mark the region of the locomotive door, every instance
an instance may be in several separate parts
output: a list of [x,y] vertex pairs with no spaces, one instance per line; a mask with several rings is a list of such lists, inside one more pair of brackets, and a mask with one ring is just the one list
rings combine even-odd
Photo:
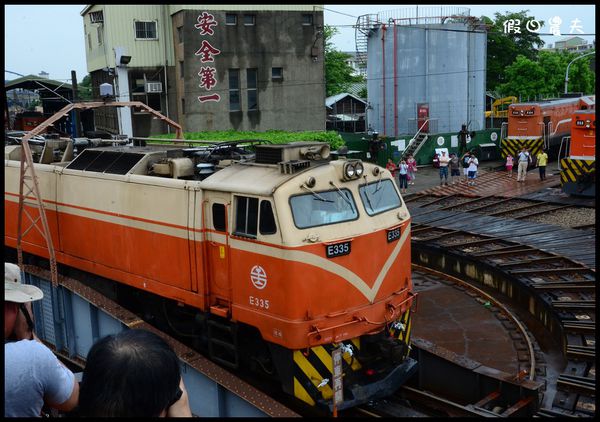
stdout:
[[215,192],[205,191],[205,195],[204,223],[206,230],[206,249],[209,302],[211,306],[211,312],[225,316],[229,310],[231,301],[231,291],[229,261],[229,214],[231,201],[230,195],[222,192]]
[[543,131],[542,136],[545,149],[549,147],[550,137],[552,128],[551,121],[551,116],[544,116],[543,121]]

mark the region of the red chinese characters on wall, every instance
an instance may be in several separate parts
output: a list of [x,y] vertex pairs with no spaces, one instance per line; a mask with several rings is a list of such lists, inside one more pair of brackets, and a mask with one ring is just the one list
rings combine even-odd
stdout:
[[204,12],[198,16],[197,20],[197,24],[194,25],[195,28],[200,30],[200,35],[214,35],[214,31],[211,26],[217,26],[218,22],[214,18],[214,16],[206,12]]
[[214,75],[217,69],[210,67],[202,67],[198,74],[201,78],[201,82],[199,86],[207,90],[211,90],[217,83],[216,77]]
[[[197,17],[197,23],[193,26],[200,31],[200,35],[209,36],[214,36],[214,26],[219,26],[213,15],[207,12],[204,12]],[[202,66],[198,74],[200,81],[199,87],[207,91],[211,91],[218,83],[216,76],[216,68],[211,66]],[[194,54],[199,57],[202,64],[215,62],[215,57],[219,55],[221,51],[212,45],[208,40],[203,39],[200,47]],[[202,95],[198,96],[198,101],[202,103],[211,101],[216,102],[220,102],[220,96],[217,92],[212,94]]]
[[203,63],[210,62],[214,62],[214,56],[220,54],[220,50],[213,47],[207,40],[203,40],[200,48],[196,51],[195,55],[201,56],[201,62]]

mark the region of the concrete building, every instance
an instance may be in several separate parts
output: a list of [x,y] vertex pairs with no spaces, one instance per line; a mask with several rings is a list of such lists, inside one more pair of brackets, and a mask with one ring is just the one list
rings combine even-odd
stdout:
[[577,36],[572,36],[555,42],[554,46],[550,43],[547,48],[542,49],[548,51],[553,51],[557,52],[561,51],[578,52],[586,52],[595,49],[595,40],[592,41],[592,43],[588,43],[584,38]]
[[[325,106],[323,24],[322,5],[224,5],[89,5],[81,12],[86,40],[87,67],[92,77],[93,95],[97,97],[100,83],[113,84],[116,99],[141,101],[182,125],[186,132],[213,130],[323,130],[325,126]],[[98,129],[142,137],[167,131],[167,125],[147,114],[123,108],[119,120],[111,107],[96,111],[96,124]]]
[[350,57],[346,60],[346,64],[348,64],[352,69],[352,75],[356,76],[360,75],[366,77],[367,75],[367,68],[366,63],[362,63],[358,60],[356,51],[346,51],[342,53],[349,55]]

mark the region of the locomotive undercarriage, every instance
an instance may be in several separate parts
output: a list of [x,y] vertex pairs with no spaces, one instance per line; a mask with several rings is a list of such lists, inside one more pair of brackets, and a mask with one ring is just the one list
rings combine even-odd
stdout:
[[[392,393],[410,377],[417,369],[416,361],[408,357],[410,340],[410,309],[380,332],[341,342],[313,347],[305,350],[291,350],[275,344],[265,342],[256,328],[229,320],[123,284],[71,267],[59,264],[58,269],[59,274],[76,279],[133,312],[152,325],[203,354],[219,364],[246,375],[257,374],[266,382],[279,384],[284,392],[310,405],[331,410],[333,392],[332,353],[335,348],[343,348],[342,366],[344,391],[344,404],[337,409],[348,408]],[[48,260],[24,252],[24,263],[44,268],[49,268]],[[5,246],[5,259],[16,262],[16,250]]]

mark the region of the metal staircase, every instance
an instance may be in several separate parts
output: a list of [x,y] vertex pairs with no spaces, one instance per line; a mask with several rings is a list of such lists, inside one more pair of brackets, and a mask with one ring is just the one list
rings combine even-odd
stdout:
[[361,66],[361,67],[367,68],[367,58],[368,38],[370,31],[379,25],[378,14],[366,14],[358,17],[355,27],[356,60]]
[[411,139],[411,140],[402,154],[402,158],[405,159],[409,154],[415,156],[416,154],[428,138],[428,134],[421,132]]
[[423,132],[423,128],[426,127],[430,120],[431,119],[426,119],[421,125],[416,133],[413,137],[409,142],[406,148],[402,154],[402,159],[405,159],[409,154],[415,156],[424,144],[428,138],[428,133]]

